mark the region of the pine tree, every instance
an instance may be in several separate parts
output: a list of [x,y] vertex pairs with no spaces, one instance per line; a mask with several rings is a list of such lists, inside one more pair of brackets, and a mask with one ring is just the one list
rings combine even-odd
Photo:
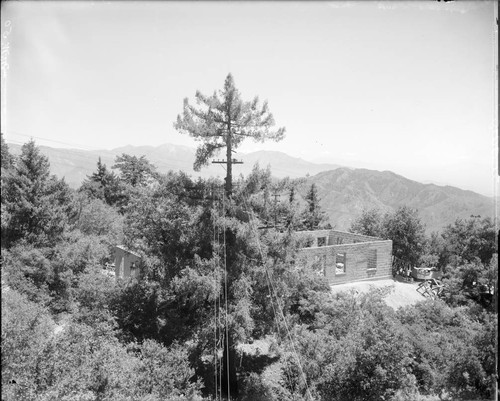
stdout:
[[[237,161],[233,159],[233,152],[238,148],[245,138],[251,138],[255,141],[262,142],[269,139],[279,141],[284,137],[285,129],[271,130],[275,123],[273,116],[269,111],[267,101],[260,107],[258,96],[251,101],[243,101],[236,87],[232,74],[227,75],[223,89],[210,96],[206,96],[197,91],[196,96],[197,107],[190,105],[187,98],[184,101],[184,107],[183,114],[178,116],[174,126],[179,132],[188,134],[203,144],[197,149],[194,170],[199,171],[221,148],[226,148],[226,161],[220,161],[226,164],[225,194],[227,199],[231,201],[232,193],[232,165]],[[235,284],[241,278],[236,269],[236,263],[238,251],[236,247],[236,233],[230,229],[226,229],[226,266],[228,277],[228,287],[224,291],[224,298],[229,303],[235,302]],[[235,333],[230,331],[224,347],[223,358],[223,375],[229,377],[229,384],[223,383],[225,393],[237,397],[238,393],[238,384],[236,374],[236,366]]]
[[320,201],[316,185],[313,183],[310,188],[306,195],[305,200],[307,201],[307,205],[306,209],[302,215],[303,223],[303,228],[307,230],[314,230],[325,224],[327,218],[325,213],[321,210]]
[[288,200],[286,218],[286,225],[289,230],[296,230],[300,223],[299,221],[300,217],[299,213],[297,212],[299,207],[298,204],[296,184],[292,183],[289,188],[288,193]]
[[201,167],[207,165],[210,159],[222,148],[226,148],[227,165],[226,188],[226,195],[230,195],[232,191],[232,163],[233,153],[240,145],[245,138],[251,138],[258,143],[267,140],[279,141],[284,138],[285,128],[280,128],[275,131],[271,129],[275,123],[273,116],[269,111],[266,100],[260,108],[258,96],[251,101],[243,101],[238,90],[235,86],[232,74],[228,74],[224,84],[224,88],[211,96],[206,96],[197,91],[195,98],[200,108],[190,105],[187,98],[184,101],[183,115],[178,115],[177,120],[174,126],[179,132],[188,134],[203,144],[197,149],[194,167],[195,171],[199,171]]
[[84,192],[88,197],[101,200],[107,203],[108,205],[113,206],[119,203],[123,200],[122,190],[119,179],[113,172],[108,170],[106,164],[102,163],[100,156],[97,163],[97,170],[89,176],[87,178],[82,184],[79,190],[80,192]]
[[4,193],[2,200],[8,219],[4,226],[2,222],[2,242],[7,246],[19,240],[23,239],[36,245],[51,245],[63,231],[71,211],[71,193],[69,188],[63,180],[59,180],[54,176],[50,176],[50,165],[47,157],[41,154],[39,149],[32,140],[22,146],[21,154],[14,166],[11,173],[6,179],[3,187]]
[[120,170],[120,179],[127,184],[133,186],[131,187],[143,186],[157,177],[156,167],[148,161],[144,155],[139,157],[126,154],[122,154],[121,156],[116,156],[115,163],[111,168]]
[[106,186],[109,182],[112,175],[107,169],[106,165],[102,163],[101,158],[100,156],[98,159],[97,167],[97,171],[93,173],[92,174],[89,178],[93,181],[99,183],[103,186]]
[[3,169],[7,169],[11,167],[13,163],[14,159],[12,155],[10,154],[8,146],[5,141],[3,135],[3,133],[0,134],[1,142],[1,168]]
[[[5,199],[5,191],[4,189],[6,180],[9,175],[14,162],[14,157],[9,153],[8,146],[5,141],[2,132],[0,136],[1,140],[1,161],[0,188],[1,210],[1,229],[3,233],[7,226],[10,219],[10,213],[7,211]],[[3,240],[1,245],[4,246]]]

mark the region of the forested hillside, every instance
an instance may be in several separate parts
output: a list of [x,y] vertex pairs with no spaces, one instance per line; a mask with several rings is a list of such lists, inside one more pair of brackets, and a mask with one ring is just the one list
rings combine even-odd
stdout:
[[[333,225],[340,230],[347,230],[356,217],[365,209],[378,208],[385,211],[395,211],[398,207],[407,205],[418,209],[429,234],[433,231],[440,231],[444,226],[453,222],[457,217],[466,218],[475,215],[494,218],[494,200],[483,195],[453,187],[419,183],[392,172],[342,167],[334,164],[315,164],[277,152],[260,151],[246,154],[238,154],[238,158],[245,162],[235,167],[235,176],[242,174],[247,177],[256,163],[262,168],[270,166],[273,176],[279,179],[287,177],[294,178],[304,178],[304,184],[301,188],[302,194],[314,183],[318,189],[321,206],[328,215]],[[158,172],[183,171],[194,177],[208,178],[217,176],[222,178],[225,170],[218,165],[209,165],[198,173],[192,169],[196,150],[183,146],[167,144],[159,146],[127,146],[110,150],[87,151],[72,149],[61,149],[41,146],[41,153],[48,157],[51,165],[51,173],[65,180],[72,188],[79,188],[86,176],[91,174],[98,159],[111,168],[116,157],[125,154],[138,157],[143,156],[156,166]],[[19,145],[10,145],[13,154],[19,154],[21,150]]]
[[[395,256],[404,261],[439,266],[447,289],[443,299],[429,300],[394,311],[383,302],[380,292],[334,294],[310,266],[296,266],[293,255],[303,245],[296,231],[330,226],[313,184],[302,193],[302,180],[273,179],[271,171],[255,168],[247,178],[236,181],[233,199],[224,198],[220,179],[192,179],[184,173],[160,173],[147,158],[123,154],[114,160],[116,174],[101,160],[76,191],[50,173],[50,164],[34,142],[25,143],[19,156],[13,158],[2,138],[1,205],[2,228],[2,400],[212,400],[226,397],[222,359],[227,328],[233,333],[238,392],[239,400],[453,400],[494,399],[496,375],[495,355],[497,316],[494,300],[480,297],[480,285],[493,285],[498,274],[494,222],[484,218],[457,219],[438,234],[428,238],[417,211],[407,206],[393,212],[371,211],[360,214],[349,229],[393,239]],[[142,256],[141,275],[136,279],[114,280],[106,266],[113,261],[113,246],[122,243]],[[231,282],[224,268],[226,256],[234,261]],[[276,201],[272,194],[278,192],[289,195]],[[232,297],[221,298],[225,286]],[[279,222],[275,228],[258,229]],[[302,207],[298,194],[306,201]]]
[[[160,172],[165,173],[171,170],[176,171],[180,170],[196,177],[209,178],[213,176],[223,177],[224,171],[220,166],[210,165],[198,172],[193,170],[193,163],[195,159],[196,149],[185,146],[170,144],[164,144],[159,146],[125,146],[107,150],[87,150],[56,148],[47,146],[40,146],[41,153],[48,157],[51,164],[51,171],[60,178],[64,177],[67,183],[74,188],[78,188],[87,175],[91,174],[98,158],[108,165],[112,165],[115,157],[124,153],[136,157],[144,156],[154,164]],[[312,175],[339,167],[334,164],[320,164],[308,162],[299,158],[292,157],[282,152],[259,151],[248,153],[238,153],[236,158],[244,160],[244,164],[239,165],[235,171],[237,175],[242,174],[246,176],[251,173],[253,167],[257,162],[262,168],[272,165],[273,175],[279,178],[289,177],[293,178],[302,177],[308,174]],[[21,146],[16,144],[8,144],[13,154],[20,154]]]
[[453,222],[458,218],[465,219],[472,215],[493,218],[495,214],[495,207],[493,199],[476,193],[449,186],[439,186],[432,184],[423,184],[388,171],[383,172],[364,169],[339,168],[334,170],[322,172],[307,179],[304,184],[306,188],[312,184],[317,186],[322,206],[338,229],[344,230],[348,228],[359,214],[364,210],[377,208],[384,211],[393,211],[404,205],[418,209],[421,218],[424,223],[429,234],[434,231],[441,231],[443,227]]

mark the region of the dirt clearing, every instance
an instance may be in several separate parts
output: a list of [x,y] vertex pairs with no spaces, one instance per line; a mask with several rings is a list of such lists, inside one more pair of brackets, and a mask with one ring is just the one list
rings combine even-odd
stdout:
[[415,282],[409,282],[399,281],[396,279],[385,279],[383,280],[365,281],[335,285],[331,287],[332,293],[336,293],[353,290],[360,292],[368,292],[370,288],[391,288],[391,292],[386,296],[384,298],[388,306],[392,307],[394,310],[408,305],[412,305],[418,302],[427,299],[417,292],[416,289],[419,283]]

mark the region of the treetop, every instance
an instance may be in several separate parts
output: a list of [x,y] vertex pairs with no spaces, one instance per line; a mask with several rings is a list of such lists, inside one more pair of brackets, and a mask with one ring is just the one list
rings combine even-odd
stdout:
[[269,139],[276,141],[283,140],[285,133],[285,128],[272,129],[276,123],[266,101],[261,105],[257,96],[251,101],[243,101],[239,91],[236,87],[233,76],[230,72],[225,80],[223,90],[215,91],[211,96],[207,96],[197,91],[195,97],[197,105],[190,105],[188,98],[184,99],[183,113],[178,115],[173,127],[180,132],[188,134],[196,140],[204,143],[197,150],[196,159],[194,167],[197,171],[204,165],[208,164],[209,159],[229,143],[232,149],[236,149],[247,136],[257,142],[262,142]]

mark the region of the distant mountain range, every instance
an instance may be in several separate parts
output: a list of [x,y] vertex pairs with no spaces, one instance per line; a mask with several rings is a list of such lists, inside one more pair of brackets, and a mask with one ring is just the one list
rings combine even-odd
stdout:
[[[317,186],[323,209],[328,213],[332,225],[341,230],[349,229],[352,221],[365,209],[377,208],[384,212],[393,210],[399,206],[406,205],[417,209],[429,232],[441,230],[446,225],[454,222],[456,218],[467,218],[471,215],[494,216],[494,199],[473,192],[454,187],[420,183],[388,171],[348,168],[333,164],[317,164],[293,157],[281,152],[259,151],[246,154],[236,154],[235,158],[244,160],[244,164],[234,165],[234,175],[248,175],[257,162],[262,169],[270,165],[273,176],[279,178],[288,177],[292,178],[307,177],[300,192],[304,194],[313,182]],[[225,172],[222,164],[211,164],[199,172],[195,172],[192,168],[195,156],[195,149],[179,145],[166,144],[158,146],[127,146],[109,150],[83,150],[56,148],[40,146],[41,152],[49,158],[53,174],[64,178],[70,186],[77,188],[88,175],[95,171],[98,157],[111,169],[116,157],[124,153],[137,156],[143,155],[163,173],[173,170],[182,170],[192,176],[208,177],[213,176],[223,177]],[[14,144],[8,144],[10,152],[19,155],[21,146]]]
[[[115,158],[123,153],[135,156],[144,156],[157,167],[158,171],[165,173],[171,170],[177,171],[181,170],[195,177],[225,176],[225,171],[223,166],[219,164],[210,164],[199,172],[192,170],[195,157],[195,149],[181,145],[165,144],[156,147],[152,146],[130,146],[121,147],[110,150],[80,150],[40,146],[41,152],[49,158],[53,174],[64,178],[69,185],[75,188],[79,187],[85,178],[96,170],[98,158],[110,168],[113,166]],[[299,158],[295,158],[281,152],[259,151],[247,154],[241,153],[235,154],[235,158],[244,160],[244,164],[233,165],[233,175],[243,174],[245,176],[250,173],[257,162],[262,169],[272,164],[272,174],[279,178],[288,176],[292,178],[296,178],[338,168],[340,165],[330,164],[317,164],[305,161]],[[7,143],[12,154],[20,154],[21,145]],[[221,159],[226,157],[220,155]]]
[[427,232],[438,231],[458,218],[468,218],[472,215],[479,215],[483,217],[494,217],[494,199],[473,192],[450,186],[440,186],[433,184],[423,184],[406,178],[389,171],[382,172],[374,170],[343,168],[322,172],[308,178],[304,185],[309,187],[312,183],[316,184],[322,207],[329,215],[331,224],[342,230],[349,228],[353,220],[365,209],[379,208],[382,212],[392,211],[400,206],[405,205],[417,209],[422,220],[425,224]]

